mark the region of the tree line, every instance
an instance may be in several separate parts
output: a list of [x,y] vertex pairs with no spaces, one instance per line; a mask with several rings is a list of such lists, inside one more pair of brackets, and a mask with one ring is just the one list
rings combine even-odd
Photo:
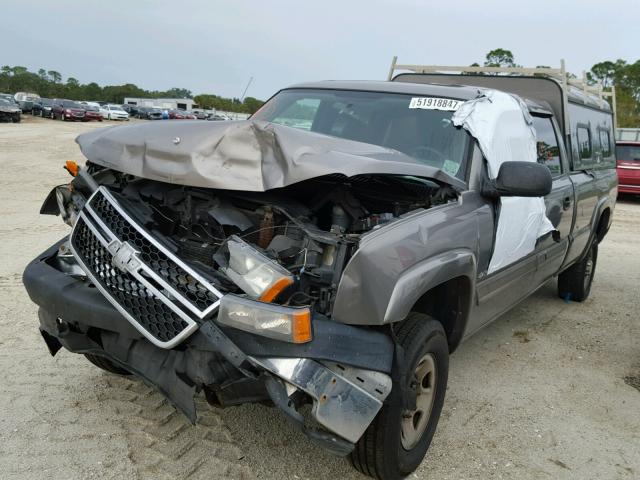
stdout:
[[111,85],[101,86],[94,82],[83,84],[73,77],[68,77],[64,82],[62,74],[54,70],[40,69],[35,73],[22,66],[2,66],[0,70],[0,92],[6,93],[27,92],[36,93],[45,98],[63,98],[73,100],[104,101],[111,103],[122,104],[125,97],[162,98],[192,98],[202,108],[242,113],[254,113],[264,102],[252,97],[247,97],[242,101],[237,98],[227,98],[210,94],[203,94],[194,96],[190,90],[183,88],[172,88],[166,91],[147,90],[130,83],[122,85]]
[[[610,91],[615,84],[616,92],[617,122],[620,127],[640,128],[640,59],[631,64],[621,58],[615,61],[606,60],[595,64],[586,75],[588,84],[602,83],[605,91]],[[491,67],[520,67],[515,61],[513,53],[509,50],[500,48],[491,51],[485,56],[484,66]],[[477,62],[470,66],[480,66]],[[575,75],[569,74],[570,77],[576,78]]]

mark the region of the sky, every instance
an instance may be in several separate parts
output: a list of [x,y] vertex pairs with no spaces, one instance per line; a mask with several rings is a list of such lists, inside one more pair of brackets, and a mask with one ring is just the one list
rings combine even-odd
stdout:
[[2,0],[0,65],[24,66],[33,71],[43,68],[77,78],[82,83],[96,81],[99,85],[133,83],[145,89],[164,90],[175,86],[190,89],[194,94],[207,93],[239,98],[250,78],[254,77],[247,94],[264,100],[283,87],[299,82],[329,79],[386,79],[392,57],[397,54],[399,63],[418,64],[465,65],[483,61],[487,52],[498,47],[513,51],[517,64],[559,66],[560,59],[565,58],[568,70],[579,75],[601,61],[621,58],[633,63],[640,58],[640,0],[463,0],[440,2],[428,0],[324,0],[320,1],[178,0]]

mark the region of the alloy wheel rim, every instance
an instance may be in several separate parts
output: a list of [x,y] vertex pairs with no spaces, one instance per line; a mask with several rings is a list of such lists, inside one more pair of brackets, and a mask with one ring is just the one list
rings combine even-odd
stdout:
[[416,385],[417,394],[416,399],[416,409],[412,411],[404,411],[401,426],[401,442],[404,449],[409,450],[413,448],[421,439],[427,427],[433,406],[434,402],[437,378],[437,373],[435,359],[431,353],[426,353],[417,364],[412,380]]

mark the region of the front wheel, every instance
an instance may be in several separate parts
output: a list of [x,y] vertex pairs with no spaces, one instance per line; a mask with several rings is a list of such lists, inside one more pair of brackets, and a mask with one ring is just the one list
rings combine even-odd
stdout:
[[582,302],[588,298],[595,273],[598,251],[598,244],[594,241],[587,254],[581,261],[575,264],[558,276],[558,294],[561,298],[578,302]]
[[[364,474],[383,480],[401,479],[413,472],[421,463],[429,447],[437,426],[444,400],[448,376],[449,352],[446,335],[440,322],[424,314],[412,312],[397,330],[397,340],[404,350],[404,366],[406,373],[404,389],[394,381],[392,392],[375,419],[357,443],[351,455],[351,461],[354,467]],[[414,409],[404,409],[405,397],[414,394],[416,398]]]

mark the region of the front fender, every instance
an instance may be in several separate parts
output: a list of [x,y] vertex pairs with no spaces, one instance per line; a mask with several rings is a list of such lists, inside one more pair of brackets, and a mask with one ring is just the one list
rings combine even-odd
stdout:
[[396,284],[391,294],[384,318],[384,323],[391,323],[404,320],[418,300],[427,292],[433,288],[457,277],[467,277],[472,287],[470,291],[474,291],[474,287],[476,275],[476,262],[474,254],[467,250],[460,249],[442,253],[423,261],[404,272]]

